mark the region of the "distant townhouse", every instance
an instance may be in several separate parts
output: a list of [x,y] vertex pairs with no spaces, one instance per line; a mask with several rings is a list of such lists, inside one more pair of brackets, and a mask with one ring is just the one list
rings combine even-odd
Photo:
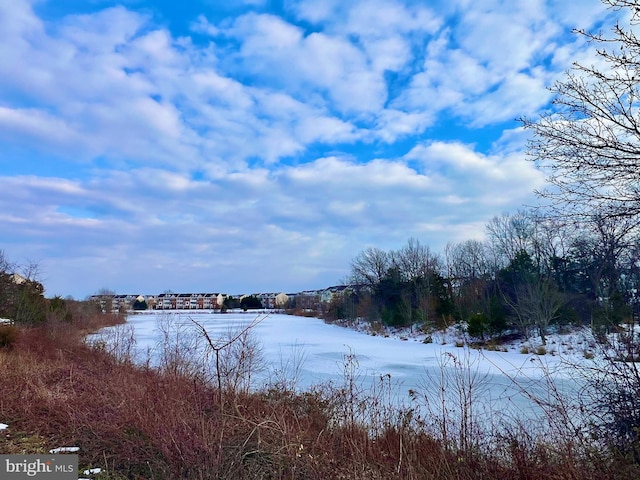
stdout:
[[[91,296],[90,299],[99,303],[101,310],[106,313],[115,313],[127,311],[132,309],[136,300],[144,299],[148,308],[159,310],[218,310],[222,308],[227,295],[220,293],[180,293],[167,292],[156,295],[127,294],[123,295],[109,294],[100,294]],[[320,290],[308,290],[297,293],[278,293],[272,292],[252,294],[258,298],[265,309],[282,309],[292,306],[305,310],[321,310],[335,298],[349,292],[358,292],[358,286],[354,285],[347,286],[339,285]],[[233,297],[240,299],[248,295],[239,295]]]
[[255,294],[261,301],[263,308],[268,309],[282,309],[287,307],[289,299],[289,295],[282,292],[280,293],[271,292],[269,293],[265,293]]
[[224,301],[225,295],[218,293],[163,293],[158,296],[155,308],[159,310],[174,310],[178,309],[199,310],[215,310],[220,309]]
[[156,296],[154,295],[147,295],[145,298],[145,300],[149,309],[155,309],[156,307],[157,301],[158,301]]
[[102,295],[95,295],[90,297],[90,300],[94,301],[99,304],[100,310],[104,313],[117,313],[131,309],[135,300],[140,295],[122,295],[104,294]]
[[27,282],[27,278],[17,273],[11,273],[13,274],[9,275],[9,279],[13,281],[16,285],[20,285],[25,283]]
[[276,308],[276,298],[277,294],[273,293],[261,293],[256,295],[260,300],[264,309],[272,309]]
[[335,286],[329,287],[321,292],[320,293],[320,302],[324,304],[328,304],[333,300],[342,296],[347,292],[352,290],[352,287],[344,285]]
[[176,308],[176,294],[170,292],[166,292],[168,293],[163,293],[158,295],[158,297],[155,308],[161,310],[171,310]]
[[295,295],[295,307],[304,310],[318,310],[320,306],[320,302],[321,296],[319,291],[308,290],[299,293]]
[[289,301],[289,295],[288,295],[284,293],[279,293],[275,298],[275,306],[280,309],[288,307]]

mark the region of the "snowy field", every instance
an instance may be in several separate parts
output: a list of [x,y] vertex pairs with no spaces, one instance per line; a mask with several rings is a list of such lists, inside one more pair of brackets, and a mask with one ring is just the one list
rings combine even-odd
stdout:
[[[147,312],[129,316],[126,325],[107,329],[108,337],[113,340],[116,330],[128,329],[126,334],[135,337],[135,356],[138,361],[157,365],[163,339],[196,335],[197,329],[191,318],[203,326],[214,343],[256,321],[249,334],[261,351],[263,369],[252,380],[254,388],[261,388],[284,375],[300,391],[329,381],[338,386],[345,384],[345,359],[354,359],[346,369],[353,368],[358,387],[364,390],[374,388],[384,380],[392,390],[388,398],[398,406],[427,400],[437,406],[444,386],[448,400],[456,403],[461,391],[472,391],[476,414],[534,419],[545,418],[537,402],[555,401],[548,381],[553,380],[554,387],[569,399],[576,396],[580,383],[566,365],[567,358],[574,362],[580,355],[568,356],[558,352],[541,356],[521,353],[521,346],[513,345],[505,351],[482,351],[457,346],[453,335],[435,334],[432,343],[423,343],[424,336],[375,336],[344,327],[325,323],[319,319],[276,314],[260,315],[248,313],[206,314],[186,311],[182,312]],[[549,349],[561,341],[551,337]],[[184,342],[182,348],[193,349],[193,343]],[[200,340],[200,349],[206,343]]]

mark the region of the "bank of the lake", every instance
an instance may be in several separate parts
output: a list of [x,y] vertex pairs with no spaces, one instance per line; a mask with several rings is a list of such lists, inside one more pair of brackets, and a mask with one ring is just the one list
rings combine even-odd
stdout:
[[397,336],[372,335],[312,318],[281,314],[247,313],[196,313],[188,311],[168,312],[164,311],[130,315],[126,325],[135,339],[135,356],[138,362],[158,365],[170,342],[170,349],[199,350],[198,356],[204,356],[210,349],[202,339],[194,342],[193,335],[199,335],[199,325],[205,328],[210,338],[220,344],[233,332],[238,332],[253,323],[249,332],[253,347],[259,350],[262,361],[252,364],[251,380],[253,391],[269,388],[270,384],[285,381],[301,392],[322,384],[342,385],[353,380],[358,390],[367,391],[385,389],[385,400],[398,407],[442,409],[442,399],[451,405],[445,406],[456,416],[461,393],[473,402],[476,420],[488,424],[526,421],[532,429],[542,431],[549,427],[548,412],[551,405],[560,401],[570,407],[583,382],[573,375],[572,363],[580,360],[579,356],[523,354],[520,345],[505,346],[506,351],[479,350],[462,346],[452,337],[433,335],[431,343],[423,343],[424,336]]

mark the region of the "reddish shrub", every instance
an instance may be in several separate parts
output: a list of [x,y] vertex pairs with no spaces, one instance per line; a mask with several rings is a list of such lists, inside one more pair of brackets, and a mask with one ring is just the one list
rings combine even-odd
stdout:
[[16,342],[18,338],[19,332],[18,328],[12,325],[0,325],[0,348],[5,348],[12,347]]

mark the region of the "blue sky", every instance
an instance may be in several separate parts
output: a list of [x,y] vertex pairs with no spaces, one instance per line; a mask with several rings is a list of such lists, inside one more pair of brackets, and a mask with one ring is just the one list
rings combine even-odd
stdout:
[[70,295],[81,299],[106,287],[119,293],[296,291],[335,285],[349,273],[349,261],[364,248],[398,249],[412,236],[439,252],[449,242],[483,238],[485,225],[492,217],[536,202],[533,190],[544,185],[544,178],[524,156],[526,136],[515,119],[549,109],[549,88],[575,61],[592,62],[591,46],[570,33],[572,28],[608,29],[615,19],[599,0],[449,0],[445,1],[231,0],[156,1],[140,0],[0,0],[0,247],[14,263],[38,262],[47,295]]

